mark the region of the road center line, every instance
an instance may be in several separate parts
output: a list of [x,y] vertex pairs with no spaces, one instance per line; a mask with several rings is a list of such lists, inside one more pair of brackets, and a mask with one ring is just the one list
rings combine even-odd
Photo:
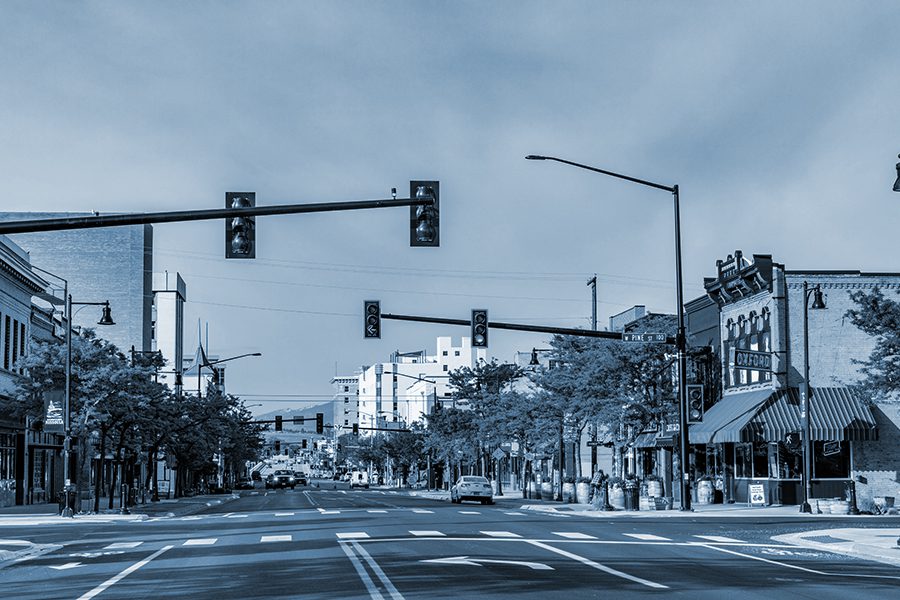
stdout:
[[656,589],[669,589],[668,586],[637,577],[617,570],[586,558],[552,546],[537,541],[527,540],[527,543],[555,553],[594,568],[615,576],[619,577]]
[[308,491],[304,491],[303,493],[312,506],[318,506],[318,504],[315,499],[313,499],[310,495]]
[[151,561],[173,547],[172,545],[166,545],[146,558],[128,567],[119,573],[78,598],[78,600],[89,600],[96,596],[122,579]]
[[355,541],[348,542],[353,546],[355,551],[365,559],[369,566],[381,581],[394,600],[404,600],[404,598],[395,587],[383,571],[365,549]]
[[339,544],[350,560],[369,593],[372,600],[385,600],[379,591],[352,548],[348,543],[340,542]]

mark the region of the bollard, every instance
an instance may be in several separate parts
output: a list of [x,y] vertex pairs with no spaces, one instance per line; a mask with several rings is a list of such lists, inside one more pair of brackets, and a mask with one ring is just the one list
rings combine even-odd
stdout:
[[851,479],[849,483],[849,491],[848,495],[849,505],[849,514],[854,515],[859,515],[860,513],[857,504],[857,500],[855,486],[855,481]]
[[128,491],[129,489],[127,484],[122,484],[121,489],[120,498],[121,498],[120,502],[121,506],[120,510],[120,514],[125,515],[131,514],[127,506],[128,502]]

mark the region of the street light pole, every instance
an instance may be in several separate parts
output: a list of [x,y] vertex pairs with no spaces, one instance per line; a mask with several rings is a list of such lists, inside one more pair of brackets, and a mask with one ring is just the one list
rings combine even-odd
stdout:
[[679,185],[668,186],[594,167],[551,156],[527,155],[526,160],[550,160],[632,182],[671,193],[674,201],[677,314],[678,322],[676,340],[678,371],[678,388],[681,488],[681,511],[691,511],[691,487],[688,466],[688,442],[687,419],[686,384],[687,361],[686,356],[686,337],[683,290],[679,190]]
[[803,336],[804,348],[803,379],[801,387],[802,403],[801,422],[803,429],[803,469],[802,473],[803,485],[803,501],[800,506],[800,512],[807,513],[812,513],[810,501],[812,497],[811,475],[812,471],[811,409],[809,379],[809,342],[808,325],[809,319],[808,315],[810,294],[814,294],[813,309],[823,309],[825,306],[820,286],[810,289],[807,281],[803,281]]

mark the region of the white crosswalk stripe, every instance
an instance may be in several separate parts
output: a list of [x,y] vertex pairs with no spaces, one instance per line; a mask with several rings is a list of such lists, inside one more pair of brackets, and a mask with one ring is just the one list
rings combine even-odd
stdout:
[[184,542],[182,546],[201,546],[212,545],[217,542],[218,538],[196,538],[194,539],[190,539]]
[[282,512],[278,513],[276,513],[273,515],[277,517],[284,516],[293,516],[296,514],[293,512]]
[[232,514],[234,515],[229,515],[225,518],[234,519],[243,518],[247,518],[250,516],[247,514]]
[[663,537],[652,534],[629,534],[627,533],[623,535],[645,541],[671,541],[670,538]]
[[521,536],[517,534],[511,532],[505,531],[479,531],[484,535],[491,537],[502,538],[520,538]]
[[445,534],[439,531],[431,530],[410,530],[409,533],[414,536],[421,537],[445,537]]
[[364,532],[339,532],[335,535],[340,539],[363,539],[370,538],[368,534]]
[[135,548],[139,546],[144,543],[141,541],[136,541],[134,542],[119,542],[110,544],[105,547],[104,550],[122,549],[126,549]]
[[369,513],[385,513],[389,512],[387,510],[377,509],[370,509],[366,511]]
[[727,543],[746,543],[741,540],[736,539],[724,536],[708,535],[694,535],[694,537],[714,542]]
[[478,511],[459,511],[459,514],[474,515],[479,515],[482,514]]
[[590,539],[594,540],[598,539],[594,536],[578,532],[551,532],[555,535],[569,539],[579,539],[586,540]]
[[511,511],[513,512],[505,512],[504,514],[512,516],[524,516],[525,514],[526,513]]
[[260,543],[271,542],[288,542],[292,541],[292,535],[265,535],[260,537]]
[[423,509],[413,509],[412,513],[423,514],[433,514],[434,512],[435,511]]

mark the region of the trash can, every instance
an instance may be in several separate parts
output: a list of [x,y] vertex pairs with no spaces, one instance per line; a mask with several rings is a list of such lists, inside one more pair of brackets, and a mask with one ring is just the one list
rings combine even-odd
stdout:
[[624,486],[624,502],[626,511],[639,511],[639,494],[640,490],[637,480],[626,480]]

